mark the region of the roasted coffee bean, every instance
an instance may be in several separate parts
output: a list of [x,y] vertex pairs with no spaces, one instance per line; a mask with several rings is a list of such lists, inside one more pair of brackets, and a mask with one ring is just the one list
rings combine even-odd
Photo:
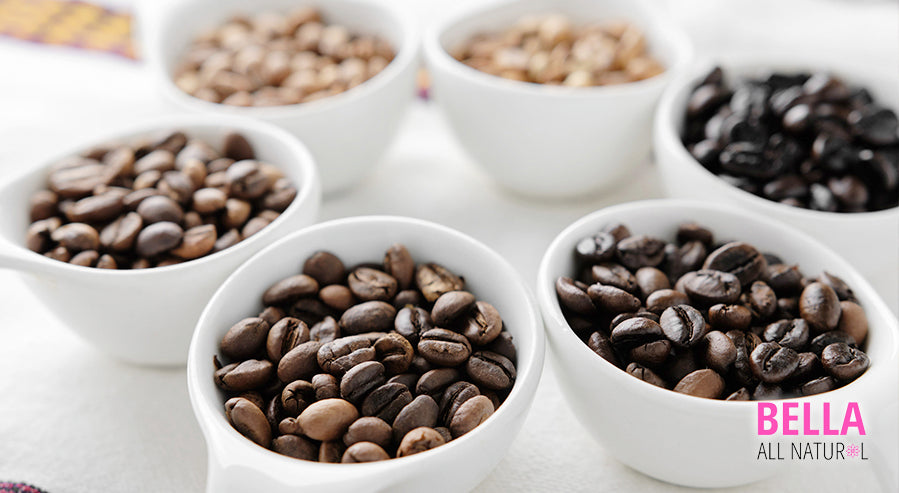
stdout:
[[355,305],[355,299],[350,289],[345,286],[339,285],[323,286],[319,291],[318,295],[320,300],[329,307],[335,310],[344,311]]
[[283,382],[289,382],[310,377],[318,371],[317,352],[323,343],[316,341],[309,341],[298,345],[282,356],[277,365],[277,377]]
[[591,269],[591,278],[593,282],[616,287],[633,294],[638,293],[638,287],[636,277],[628,269],[621,265],[616,263],[602,263],[598,265],[594,265]]
[[315,253],[305,261],[302,272],[318,281],[321,286],[342,283],[345,279],[345,268],[343,262],[336,256],[328,252],[321,251]]
[[515,380],[517,373],[514,364],[504,356],[488,351],[479,351],[472,354],[466,363],[466,372],[473,381],[480,386],[495,390],[502,390],[511,388]]
[[412,361],[410,365],[410,370],[414,372],[422,374],[426,373],[434,368],[434,366],[419,354],[417,352],[413,357]]
[[340,387],[341,397],[353,403],[359,403],[370,392],[381,385],[385,383],[386,379],[384,375],[385,369],[381,363],[374,361],[367,361],[356,365],[348,370],[341,380]]
[[135,250],[141,257],[153,257],[161,254],[173,249],[181,243],[183,236],[183,231],[176,223],[164,221],[152,224],[143,228],[136,238]]
[[751,394],[746,387],[741,387],[741,388],[729,395],[725,400],[732,401],[747,401],[751,399]]
[[828,345],[821,353],[821,362],[825,371],[836,379],[843,381],[850,381],[855,379],[865,372],[869,365],[869,358],[864,352],[845,343],[838,342]]
[[750,363],[753,373],[757,378],[766,383],[779,383],[791,376],[797,367],[799,362],[798,354],[793,350],[789,348],[783,347],[774,342],[764,342],[756,347],[752,352],[750,356]]
[[349,427],[358,417],[358,412],[352,404],[342,399],[324,399],[316,402],[308,406],[297,418],[297,423],[303,434],[314,440],[327,441],[338,440],[344,435]]
[[423,304],[423,298],[419,291],[412,289],[409,289],[398,292],[392,303],[398,310],[405,307],[410,306],[415,307]]
[[372,462],[390,459],[390,457],[384,449],[375,443],[369,442],[358,442],[347,448],[342,457],[341,463],[357,463]]
[[440,295],[452,291],[464,290],[464,281],[444,267],[435,263],[421,264],[416,268],[415,278],[417,286],[427,301],[431,302],[435,302]]
[[384,260],[384,265],[385,271],[396,279],[399,290],[406,290],[412,285],[415,274],[415,263],[405,246],[398,244],[394,244],[387,250]]
[[50,238],[72,252],[76,252],[86,250],[96,250],[99,246],[99,234],[94,228],[86,224],[80,223],[70,223],[58,227],[50,233]]
[[99,258],[99,254],[93,250],[85,250],[72,257],[69,263],[80,266],[89,267],[93,267]]
[[340,319],[339,324],[342,330],[349,334],[358,334],[366,332],[381,331],[388,331],[393,327],[396,314],[396,309],[391,305],[382,301],[368,301],[354,306],[344,312]]
[[436,430],[428,427],[419,427],[408,432],[403,438],[397,450],[397,457],[402,457],[412,455],[436,448],[446,443],[444,436]]
[[396,333],[389,333],[375,342],[374,347],[378,361],[382,362],[388,374],[398,374],[407,370],[411,362],[414,352],[412,345],[403,337]]
[[272,450],[280,454],[297,459],[313,461],[317,460],[319,453],[318,446],[313,442],[302,437],[294,435],[283,435],[272,440]]
[[756,281],[751,284],[748,298],[749,298],[751,310],[757,319],[763,320],[771,318],[774,314],[777,308],[777,300],[775,292],[767,284],[762,281]]
[[625,371],[639,379],[662,388],[667,388],[665,381],[651,370],[637,363],[632,362],[628,366]]
[[757,379],[752,370],[751,365],[750,356],[754,350],[761,342],[758,336],[750,332],[746,332],[735,330],[730,330],[725,335],[732,340],[736,349],[736,357],[734,361],[733,372],[733,376],[740,385],[747,386],[753,386],[757,383]]
[[312,403],[316,400],[314,387],[310,382],[303,380],[297,380],[288,384],[283,390],[281,394],[281,403],[283,411],[292,417],[296,417]]
[[752,399],[755,400],[764,400],[762,401],[783,399],[789,397],[784,391],[782,387],[776,384],[772,384],[761,382],[755,388],[752,393]]
[[430,315],[427,311],[421,308],[410,307],[406,307],[399,310],[396,315],[394,322],[394,330],[408,340],[413,346],[417,346],[421,334],[433,328]]
[[863,308],[857,303],[850,301],[840,301],[841,313],[837,329],[847,334],[859,344],[862,344],[866,339],[868,331],[868,321]]
[[618,359],[612,347],[611,342],[607,336],[601,332],[592,332],[587,342],[589,348],[600,356],[615,366],[620,366]]
[[785,319],[770,324],[766,327],[762,337],[767,342],[775,342],[782,346],[793,350],[798,351],[805,347],[809,339],[809,328],[807,323],[802,319],[795,319],[789,320]]
[[430,395],[436,399],[440,397],[446,388],[458,381],[461,377],[459,370],[452,368],[437,368],[426,372],[418,379],[415,390],[416,395]]
[[399,383],[406,386],[410,391],[415,391],[417,383],[420,377],[417,373],[401,373],[403,374],[395,375],[389,379],[388,379],[387,383]]
[[475,307],[476,299],[471,293],[464,291],[452,291],[442,295],[437,299],[431,312],[431,316],[435,324],[442,327],[446,327],[453,321],[466,314]]
[[275,307],[266,307],[257,317],[266,321],[270,326],[274,326],[277,322],[286,317],[286,313],[282,309]]
[[613,286],[606,286],[599,284],[595,284],[588,287],[587,294],[594,305],[605,312],[613,314],[636,311],[641,305],[640,299],[636,297],[624,290]]
[[49,190],[40,190],[31,195],[30,201],[30,212],[29,217],[32,222],[43,220],[55,216],[58,212],[58,206],[59,199],[56,193]]
[[763,255],[751,245],[741,242],[731,242],[711,252],[706,259],[702,268],[730,273],[737,277],[743,286],[749,285],[754,281],[760,278],[767,270],[767,263]]
[[216,228],[212,225],[200,225],[192,228],[185,231],[180,245],[170,251],[171,254],[182,259],[189,260],[201,257],[213,250],[217,236]]
[[367,333],[358,335],[344,337],[322,344],[318,351],[317,357],[318,365],[325,371],[339,377],[343,375],[353,367],[363,362],[375,360],[377,353],[374,347],[375,342],[384,336],[384,333]]
[[686,275],[682,278],[684,291],[693,302],[707,306],[721,303],[728,304],[736,302],[739,298],[741,287],[740,280],[734,275],[726,272],[704,269]]
[[315,394],[315,400],[320,400],[340,397],[339,396],[339,387],[338,380],[332,375],[324,373],[314,375],[311,381]]
[[360,407],[362,415],[378,417],[388,423],[392,423],[400,411],[414,399],[409,389],[403,385],[398,383],[386,383],[371,391],[364,399]]
[[767,283],[775,292],[779,296],[792,296],[798,294],[802,291],[802,276],[797,267],[784,264],[774,264],[769,266],[764,277]]
[[719,331],[711,331],[704,336],[703,345],[703,359],[709,367],[721,374],[726,374],[730,369],[736,359],[737,353],[737,349],[732,340],[723,333]]
[[660,289],[648,296],[646,300],[646,309],[651,312],[657,315],[661,315],[664,311],[673,306],[689,304],[689,299],[687,295],[679,291],[671,289]]
[[389,301],[396,294],[397,286],[397,281],[390,275],[375,269],[367,268],[362,267],[354,270],[348,277],[348,285],[353,294],[359,299],[363,301]]
[[228,400],[225,405],[225,410],[227,419],[236,430],[243,435],[259,445],[266,448],[270,446],[272,439],[270,426],[265,416],[261,409],[247,399],[237,397]]
[[236,161],[247,159],[255,159],[255,153],[252,144],[242,135],[236,132],[232,132],[225,135],[224,142],[223,155]]
[[320,286],[315,279],[307,275],[301,274],[283,279],[274,284],[265,291],[262,298],[265,305],[284,305],[292,303],[301,298],[316,295]]
[[440,397],[439,403],[440,412],[438,416],[438,423],[443,423],[448,426],[452,417],[461,405],[466,401],[471,398],[481,394],[477,386],[471,383],[463,381],[459,381],[449,385]]
[[725,386],[724,380],[716,371],[709,369],[700,369],[689,374],[679,381],[673,390],[678,392],[698,397],[714,399],[720,398]]
[[697,241],[707,246],[712,246],[714,238],[712,231],[696,223],[684,223],[679,225],[677,230],[676,239],[679,244],[683,244],[694,241]]
[[608,261],[614,259],[616,252],[616,247],[617,241],[613,235],[604,232],[600,232],[592,236],[584,238],[577,243],[575,247],[575,254],[578,261],[584,264],[595,264]]
[[813,332],[819,333],[835,329],[839,322],[841,310],[838,297],[835,291],[829,285],[819,282],[812,282],[804,288],[799,299],[799,308],[801,317],[806,320]]
[[436,365],[445,366],[456,366],[466,361],[471,354],[472,348],[467,338],[457,333],[448,330],[437,328],[429,330],[421,335],[417,348],[419,353],[429,362]]
[[663,289],[670,289],[671,285],[670,281],[665,273],[658,269],[651,267],[644,267],[637,270],[634,276],[639,289],[640,294],[644,300],[653,293]]
[[844,332],[838,330],[834,330],[817,335],[809,342],[808,351],[809,351],[820,356],[824,348],[833,343],[844,343],[850,346],[856,346],[856,341],[851,336]]
[[502,330],[496,338],[486,346],[486,349],[493,352],[504,356],[514,363],[517,361],[517,351],[513,341],[513,337],[507,330]]
[[707,326],[701,312],[689,305],[682,304],[667,308],[661,315],[659,324],[663,332],[668,339],[676,345],[683,347],[692,346],[701,340],[705,335],[707,330]]
[[392,429],[390,424],[379,418],[372,416],[365,416],[358,419],[350,425],[346,433],[343,437],[343,442],[348,446],[361,442],[372,442],[385,449],[389,449],[392,438]]
[[825,271],[815,280],[832,288],[841,301],[856,301],[855,295],[851,288],[840,278]]
[[122,200],[123,195],[109,192],[104,194],[91,196],[83,198],[74,203],[66,212],[66,216],[70,222],[96,223],[110,220],[118,216],[123,208]]
[[403,408],[397,416],[392,425],[394,441],[399,441],[410,431],[419,427],[427,427],[431,428],[436,425],[439,413],[439,406],[431,396],[425,395],[419,395],[411,402]]
[[822,368],[820,362],[820,360],[816,354],[809,352],[799,353],[799,363],[788,381],[801,383],[806,382],[819,376],[822,374]]
[[273,366],[270,361],[250,359],[240,363],[236,363],[223,367],[215,372],[215,382],[222,389],[231,392],[240,392],[252,390],[259,388],[265,385],[273,375],[274,371]]
[[628,347],[634,347],[665,338],[662,328],[658,323],[642,317],[636,317],[624,321],[616,326],[612,331],[610,340],[615,346]]
[[260,318],[245,318],[232,326],[221,340],[220,348],[223,354],[228,357],[237,360],[242,360],[250,358],[261,352],[269,334],[269,324]]
[[724,331],[735,330],[739,330],[744,331],[748,329],[752,320],[752,314],[749,309],[741,305],[732,305],[718,304],[712,306],[709,310],[709,321],[714,328]]
[[498,311],[491,305],[483,301],[477,301],[474,306],[474,310],[469,315],[466,319],[461,322],[462,332],[465,337],[474,345],[487,345],[497,338],[501,332],[503,327],[503,321]]
[[324,463],[340,463],[346,448],[342,441],[333,440],[331,441],[325,441],[321,443],[318,457],[318,461]]
[[101,255],[94,266],[98,268],[109,269],[118,269],[118,264],[114,258],[110,254]]
[[71,157],[57,164],[51,172],[48,179],[48,183],[50,190],[56,193],[61,199],[85,197],[98,185],[108,184],[113,177],[108,174],[104,165],[92,159],[76,157]]
[[280,361],[283,356],[299,345],[308,342],[310,339],[309,330],[306,324],[299,320],[291,317],[283,317],[276,322],[267,333],[267,337],[265,342],[267,354],[270,360],[276,363]]
[[457,438],[467,433],[475,428],[488,419],[494,413],[494,408],[490,399],[483,395],[479,395],[465,401],[456,411],[451,418],[449,428],[453,437]]
[[618,242],[617,247],[617,254],[619,259],[623,265],[632,270],[636,270],[642,267],[656,267],[663,261],[664,255],[665,243],[659,239],[644,235],[631,236]]
[[557,279],[555,286],[556,292],[561,304],[566,308],[576,313],[587,315],[592,315],[596,313],[596,308],[587,292],[587,288],[580,285],[575,281],[570,278],[561,277]]
[[325,316],[321,321],[314,324],[310,331],[310,339],[324,343],[330,342],[335,340],[341,336],[341,332],[337,321],[332,316]]

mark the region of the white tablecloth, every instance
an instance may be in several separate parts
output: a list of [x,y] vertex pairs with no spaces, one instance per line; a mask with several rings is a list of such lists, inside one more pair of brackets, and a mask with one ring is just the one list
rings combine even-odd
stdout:
[[[205,446],[189,407],[184,369],[156,370],[116,363],[83,343],[43,309],[13,272],[0,272],[0,480],[28,481],[53,492],[182,492],[203,490],[205,472]],[[496,189],[456,145],[434,106],[418,102],[411,110],[396,142],[369,182],[349,193],[325,201],[322,220],[361,214],[400,214],[434,220],[475,236],[503,254],[531,284],[544,249],[563,227],[588,212],[613,203],[661,195],[651,165],[638,169],[624,186],[591,199],[574,203],[544,203],[505,195]],[[63,49],[42,47],[0,39],[0,177],[19,173],[58,148],[106,128],[157,112],[156,95],[137,63]],[[705,52],[747,46],[792,46],[899,66],[899,36],[896,3],[805,0],[760,2],[678,1],[673,15],[683,23]],[[527,422],[504,459],[477,491],[675,491],[679,488],[652,480],[620,464],[585,434],[558,392],[553,369],[548,364]],[[735,491],[875,491],[872,471],[857,461],[856,466],[792,466],[783,476]],[[428,17],[475,2],[405,2]],[[737,25],[715,23],[709,19],[740,19]]]

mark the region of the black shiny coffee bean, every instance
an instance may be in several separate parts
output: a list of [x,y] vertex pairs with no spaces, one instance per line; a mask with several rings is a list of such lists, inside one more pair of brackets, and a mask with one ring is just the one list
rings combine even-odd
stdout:
[[702,342],[702,358],[709,367],[722,374],[726,374],[730,369],[736,359],[737,353],[736,347],[731,339],[723,333],[719,331],[711,331],[706,334]]
[[664,334],[671,342],[680,347],[686,347],[693,346],[703,338],[707,331],[707,325],[700,311],[689,305],[681,304],[667,308],[660,316],[660,325]]
[[753,373],[757,378],[766,383],[779,383],[791,376],[797,367],[799,362],[798,353],[791,349],[783,347],[774,342],[764,342],[756,347],[752,352],[750,356],[750,362]]
[[808,342],[809,338],[809,328],[807,323],[802,319],[794,319],[790,320],[784,319],[770,324],[766,327],[762,336],[763,340],[767,342],[775,342],[784,347],[798,351],[804,348]]
[[570,278],[565,277],[561,277],[557,279],[555,286],[556,292],[561,304],[566,308],[571,311],[585,315],[592,315],[596,312],[596,308],[587,293],[587,289],[575,281]]
[[600,232],[592,236],[584,238],[577,243],[575,247],[575,254],[578,261],[585,264],[594,264],[611,260],[615,258],[617,240],[612,234],[604,232]]
[[625,267],[617,263],[605,262],[591,267],[591,278],[593,283],[599,283],[603,285],[613,286],[633,294],[637,293],[638,286],[636,277]]
[[743,286],[749,285],[754,281],[760,278],[767,268],[767,262],[764,257],[755,247],[743,242],[730,242],[711,252],[704,262],[703,269],[715,270],[729,273],[737,277]]
[[803,288],[802,283],[802,274],[795,265],[788,265],[781,263],[777,264],[769,265],[764,276],[766,283],[774,290],[776,295],[781,296],[793,296],[799,294]]
[[654,314],[661,315],[667,309],[673,306],[682,305],[689,303],[689,298],[685,293],[672,289],[660,289],[655,291],[646,298],[646,310]]
[[630,236],[618,242],[617,247],[617,255],[620,262],[626,267],[633,270],[637,270],[641,267],[656,267],[664,260],[664,254],[665,242],[657,238],[644,235]]
[[741,290],[741,281],[733,274],[716,270],[705,269],[686,274],[682,279],[684,290],[691,300],[701,305],[709,306],[721,303],[728,304],[736,302],[739,298]]
[[752,314],[749,309],[741,305],[736,305],[716,304],[709,308],[709,322],[715,328],[722,331],[737,330],[744,331],[748,329],[752,321]]
[[833,343],[824,348],[821,354],[821,362],[824,369],[827,373],[836,379],[842,381],[850,381],[857,378],[866,371],[870,363],[868,356],[862,351],[843,343]]
[[430,315],[427,311],[421,308],[406,306],[398,311],[394,320],[394,330],[408,340],[414,347],[418,344],[421,334],[433,328],[434,328]]
[[841,310],[836,292],[829,286],[820,282],[812,282],[804,288],[799,299],[799,308],[801,317],[807,321],[813,332],[819,333],[835,329],[839,321]]
[[808,351],[820,356],[824,348],[835,343],[842,343],[851,346],[856,346],[856,340],[848,334],[839,330],[834,330],[823,333],[816,336],[809,342]]
[[590,349],[607,361],[616,366],[621,366],[612,346],[611,342],[607,336],[601,332],[597,331],[592,333],[588,339],[587,344]]

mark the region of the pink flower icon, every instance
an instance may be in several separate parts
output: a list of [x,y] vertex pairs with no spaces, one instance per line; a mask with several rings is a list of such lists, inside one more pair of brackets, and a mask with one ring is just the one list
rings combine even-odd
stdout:
[[860,447],[854,444],[851,444],[847,447],[846,452],[848,457],[855,458],[859,457],[860,453]]

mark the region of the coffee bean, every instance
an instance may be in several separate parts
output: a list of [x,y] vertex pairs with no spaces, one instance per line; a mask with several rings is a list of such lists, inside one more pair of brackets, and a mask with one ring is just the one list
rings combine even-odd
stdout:
[[721,303],[728,304],[736,302],[739,298],[741,288],[740,280],[734,275],[726,272],[704,269],[685,275],[683,279],[683,287],[690,300],[702,305],[713,305]]
[[267,333],[265,344],[267,355],[272,362],[279,363],[282,357],[299,345],[308,342],[310,339],[309,330],[306,324],[296,318],[290,317],[283,317],[276,322]]
[[415,274],[415,263],[405,246],[398,244],[394,244],[387,250],[384,260],[384,265],[385,271],[396,279],[399,290],[406,290],[412,285]]
[[225,407],[226,417],[233,427],[240,433],[262,447],[268,448],[272,442],[271,429],[267,420],[261,409],[251,402],[245,399],[239,397],[230,399],[226,402]]
[[374,361],[367,361],[354,366],[348,370],[341,380],[340,389],[342,398],[354,403],[360,402],[367,394],[387,381],[384,376],[385,369],[381,363]]
[[371,416],[366,416],[358,419],[350,425],[346,433],[343,438],[343,442],[348,446],[361,442],[372,442],[385,449],[389,448],[392,437],[392,430],[391,425],[379,418]]
[[417,348],[422,357],[432,364],[443,366],[456,366],[466,361],[471,353],[471,345],[466,337],[451,331],[434,327],[421,335]]
[[517,351],[513,340],[513,336],[506,330],[502,330],[496,338],[486,346],[486,349],[493,352],[504,356],[514,363],[517,361]]
[[297,418],[297,423],[304,434],[314,440],[327,441],[336,440],[342,437],[350,426],[358,417],[358,412],[352,404],[342,399],[324,399],[316,402],[308,406]]
[[435,263],[421,264],[416,268],[415,278],[417,286],[427,301],[432,302],[436,301],[439,296],[450,291],[458,291],[464,289],[464,281],[444,267]]
[[410,391],[414,391],[420,376],[416,373],[409,372],[396,375],[388,379],[387,383],[399,383],[407,387]]
[[741,242],[731,242],[711,252],[706,259],[702,268],[730,273],[737,277],[741,284],[745,287],[760,278],[767,269],[767,263],[763,255],[751,245]]
[[858,349],[841,342],[829,344],[821,353],[821,362],[824,369],[827,373],[838,380],[845,381],[850,381],[857,378],[866,371],[869,365],[869,358],[864,352]]
[[315,400],[321,400],[339,397],[339,387],[338,380],[333,375],[322,373],[314,375],[311,381],[315,394]]
[[800,389],[801,394],[804,396],[814,395],[830,391],[838,387],[836,382],[831,376],[824,376],[809,381],[803,384]]
[[480,386],[495,390],[502,390],[511,388],[515,380],[517,373],[514,364],[504,356],[488,351],[479,351],[472,354],[466,364],[466,371],[468,375],[474,382]]
[[269,333],[269,324],[260,318],[245,318],[232,326],[221,340],[220,349],[225,356],[237,360],[249,359],[261,351]]
[[646,309],[651,312],[657,315],[661,315],[666,310],[671,307],[679,305],[685,305],[690,301],[687,295],[679,291],[671,289],[660,289],[649,295],[646,300]]
[[587,342],[589,348],[609,362],[616,366],[620,366],[620,365],[608,337],[601,332],[592,332]]
[[420,292],[414,289],[399,291],[393,301],[393,306],[399,309],[409,306],[418,306],[423,304],[424,300]]
[[211,225],[202,225],[191,228],[185,231],[181,244],[177,247],[171,250],[171,254],[186,260],[198,258],[207,254],[213,249],[217,237],[217,233],[215,227]]
[[223,367],[215,372],[215,381],[218,386],[224,390],[234,392],[240,392],[257,389],[263,386],[273,376],[274,370],[272,365],[269,361],[250,359],[240,363],[236,363]]
[[774,264],[769,266],[764,277],[767,283],[775,292],[779,296],[790,296],[798,294],[802,291],[802,276],[797,267],[784,264]]
[[342,330],[349,334],[360,334],[358,333],[381,331],[385,332],[393,328],[396,309],[391,305],[382,301],[368,301],[354,306],[344,312],[340,319],[339,324]]
[[761,342],[758,336],[750,332],[744,332],[736,330],[732,330],[725,333],[733,342],[737,352],[733,368],[733,378],[740,384],[744,386],[752,386],[757,383],[757,379],[752,370],[750,356],[754,350]]
[[281,381],[286,383],[301,379],[309,378],[317,372],[318,368],[317,353],[323,343],[316,341],[309,341],[298,345],[282,356],[277,365],[277,376]]
[[426,372],[419,378],[415,390],[416,395],[428,395],[437,398],[441,395],[447,387],[456,382],[461,378],[460,372],[454,368],[437,368]]
[[333,341],[342,336],[337,320],[330,316],[325,316],[321,321],[314,324],[310,331],[310,339],[324,343]]
[[96,186],[109,183],[113,177],[108,174],[104,165],[92,159],[72,157],[56,165],[49,175],[48,182],[51,191],[55,192],[61,199],[86,197]]
[[616,247],[617,241],[613,235],[605,232],[600,232],[592,236],[584,238],[577,243],[575,247],[575,254],[578,261],[585,264],[595,264],[608,261],[614,259],[616,252]]
[[790,395],[786,394],[781,386],[778,385],[761,382],[755,388],[752,392],[752,399],[764,401],[784,399],[790,397]]
[[374,348],[377,360],[383,364],[388,374],[397,374],[405,372],[409,368],[414,352],[412,345],[402,335],[395,333],[390,333],[380,338],[374,343]]
[[637,278],[628,269],[621,265],[616,263],[602,263],[598,265],[594,265],[591,269],[591,278],[593,282],[616,287],[633,294],[638,292]]
[[806,346],[809,338],[809,328],[807,323],[802,319],[795,319],[789,320],[785,319],[770,324],[766,327],[762,337],[766,342],[775,342],[784,347],[798,351]]
[[706,364],[711,368],[721,374],[726,374],[736,360],[737,353],[737,349],[732,340],[723,333],[719,331],[711,331],[704,336],[703,345],[703,358]]
[[623,265],[632,270],[636,270],[642,267],[655,267],[659,265],[664,258],[664,253],[665,243],[659,239],[643,235],[631,236],[618,242],[617,247],[617,256]]
[[748,389],[744,387],[742,387],[728,396],[725,400],[732,401],[747,401],[751,399],[751,395]]
[[813,338],[809,344],[808,349],[811,352],[820,356],[820,355],[824,348],[833,343],[844,343],[850,346],[856,346],[856,341],[846,333],[838,330],[834,330],[820,334]]
[[635,377],[653,385],[663,388],[667,388],[665,381],[651,370],[637,363],[633,362],[628,365],[625,371]]
[[448,425],[452,417],[461,405],[467,400],[480,394],[478,387],[471,383],[463,381],[459,381],[452,384],[446,388],[440,399],[440,412],[438,418],[438,422]]
[[591,315],[596,312],[596,308],[587,293],[587,288],[583,288],[570,278],[564,277],[559,277],[556,282],[555,287],[557,295],[561,304],[566,308],[580,314]]
[[386,383],[371,391],[365,398],[361,405],[361,411],[364,416],[374,416],[383,420],[388,423],[392,423],[400,411],[413,400],[410,390],[404,385],[397,383]]
[[665,273],[658,269],[651,267],[644,267],[637,270],[634,277],[639,288],[640,294],[644,300],[653,293],[663,289],[670,289],[671,285],[670,281]]
[[69,262],[73,265],[88,267],[93,267],[96,263],[99,257],[99,255],[96,251],[92,250],[85,250],[73,256]]
[[749,309],[741,305],[734,305],[716,304],[709,309],[709,320],[712,326],[723,331],[736,330],[744,331],[748,329],[752,320],[752,314]]
[[318,447],[315,443],[302,437],[294,435],[283,435],[276,438],[272,441],[272,450],[280,454],[290,457],[303,460],[313,461],[317,459],[319,454]]
[[421,308],[410,307],[406,307],[399,310],[396,315],[394,322],[394,330],[408,340],[413,346],[417,346],[421,334],[433,328],[430,315],[427,311]]
[[838,297],[833,289],[826,284],[819,282],[813,282],[806,286],[803,290],[799,300],[800,315],[809,325],[814,332],[819,333],[835,329],[839,322],[841,310]]
[[303,380],[297,380],[285,386],[280,396],[282,408],[284,412],[291,416],[298,416],[307,407],[316,400],[314,387],[310,382]]
[[252,144],[242,135],[235,132],[231,132],[226,135],[224,139],[224,145],[223,154],[227,157],[236,161],[248,159],[255,159],[255,153]]
[[319,286],[315,279],[307,275],[301,274],[283,279],[274,284],[265,291],[262,298],[265,305],[283,305],[295,302],[300,298],[312,296],[318,293]]
[[334,440],[332,441],[325,441],[321,443],[318,457],[318,461],[324,463],[340,463],[346,448],[342,441]]
[[389,459],[390,457],[385,450],[375,443],[369,442],[358,442],[347,448],[342,457],[341,463],[359,463],[380,461]]
[[619,313],[636,311],[641,305],[640,300],[628,292],[613,286],[606,286],[598,284],[593,284],[587,289],[587,294],[594,305],[605,312],[615,314]]
[[474,345],[485,345],[489,344],[497,338],[501,332],[503,327],[503,321],[498,311],[490,304],[483,301],[477,301],[474,306],[474,310],[469,315],[466,319],[461,322],[462,330],[463,335]]
[[345,268],[343,262],[337,257],[329,252],[319,251],[314,254],[305,261],[303,268],[303,273],[312,277],[322,286],[341,283],[345,280]]
[[446,443],[446,439],[439,432],[434,429],[426,427],[419,427],[408,432],[403,438],[397,450],[397,457],[409,456],[436,448]]
[[716,399],[720,397],[725,387],[724,379],[716,371],[709,369],[700,369],[689,374],[679,381],[673,390],[682,393],[698,397]]
[[30,206],[30,211],[29,216],[31,221],[35,222],[55,216],[58,211],[57,205],[59,201],[57,194],[49,190],[39,190],[31,195],[29,202]]
[[750,362],[753,373],[757,378],[766,383],[780,383],[791,375],[797,367],[799,362],[798,354],[793,350],[789,348],[783,347],[774,342],[764,342],[756,347],[752,352],[750,358]]
[[862,344],[865,340],[868,332],[868,321],[863,308],[857,303],[850,301],[840,301],[840,318],[837,326],[839,330],[847,334],[855,340],[858,344]]
[[153,257],[171,250],[176,247],[181,243],[183,236],[183,231],[178,225],[172,222],[165,221],[152,224],[142,229],[136,239],[135,249],[138,254],[143,257]]
[[382,333],[368,333],[344,337],[322,344],[317,355],[318,365],[325,371],[339,377],[343,375],[353,367],[361,363],[375,360],[377,353],[374,347],[375,342],[386,335]]
[[698,342],[705,336],[707,329],[705,321],[701,313],[696,309],[689,305],[682,304],[667,308],[662,314],[660,318],[660,325],[665,336],[676,345],[683,347],[692,346]]
[[99,235],[95,229],[87,224],[79,223],[70,223],[55,228],[50,235],[51,239],[70,251],[96,250],[99,246]]
[[763,320],[771,318],[774,314],[777,308],[777,300],[775,292],[767,284],[762,281],[754,281],[751,285],[749,295],[750,306],[754,315],[759,319]]
[[225,172],[231,184],[230,191],[233,196],[243,199],[255,199],[260,197],[270,190],[273,183],[265,174],[262,169],[259,162],[249,159],[234,162]]
[[478,395],[469,399],[462,404],[452,417],[449,428],[454,438],[457,438],[469,432],[477,427],[493,414],[493,403],[486,397],[482,395]]
[[710,246],[713,244],[714,236],[710,230],[696,223],[683,223],[678,226],[676,237],[676,239],[679,244],[683,244],[694,241],[698,241],[706,246]]
[[789,379],[792,382],[804,383],[821,375],[822,373],[822,369],[819,358],[816,354],[809,352],[799,353],[799,363]]
[[397,286],[397,281],[390,275],[375,269],[367,268],[357,268],[348,276],[348,285],[353,294],[359,299],[365,301],[388,301],[396,294]]
[[640,317],[636,317],[624,321],[616,326],[612,331],[610,340],[615,346],[630,347],[634,347],[664,338],[664,334],[660,324],[651,320]]
[[855,295],[851,288],[840,278],[825,271],[815,280],[832,288],[841,301],[856,301]]
[[437,421],[439,412],[439,406],[431,396],[425,395],[419,395],[403,408],[397,416],[392,425],[393,431],[393,436],[395,441],[400,441],[407,433],[416,428],[423,427],[434,427]]
[[464,315],[475,307],[476,298],[471,293],[464,291],[451,291],[440,296],[435,303],[431,313],[432,318],[435,324],[442,327],[448,326],[451,322]]

